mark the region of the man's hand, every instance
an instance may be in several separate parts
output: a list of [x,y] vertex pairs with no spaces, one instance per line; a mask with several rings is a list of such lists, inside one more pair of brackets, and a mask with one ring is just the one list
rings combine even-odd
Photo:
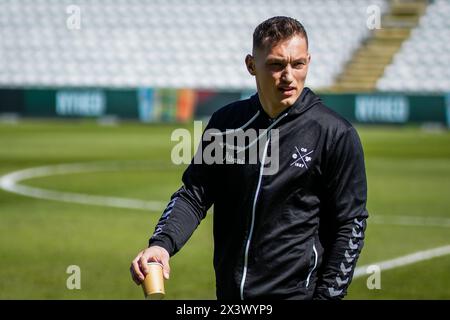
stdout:
[[139,285],[144,281],[145,277],[148,273],[147,262],[160,262],[163,266],[163,270],[164,278],[168,281],[170,272],[169,260],[170,256],[166,249],[159,246],[152,246],[140,252],[132,262],[130,269],[131,275],[134,282]]

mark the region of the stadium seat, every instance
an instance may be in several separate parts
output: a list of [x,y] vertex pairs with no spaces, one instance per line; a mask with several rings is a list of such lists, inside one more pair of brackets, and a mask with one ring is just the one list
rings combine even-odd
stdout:
[[413,30],[410,38],[402,44],[402,48],[395,56],[391,64],[386,68],[384,73],[377,83],[377,89],[381,91],[408,91],[431,92],[445,92],[450,91],[450,41],[450,0],[436,0],[428,6],[425,13],[421,18],[418,26]]
[[[324,0],[319,2],[303,0],[186,0],[22,0],[5,0],[0,2],[0,86],[38,87],[42,86],[137,87],[142,86],[229,89],[251,89],[255,87],[254,80],[248,75],[244,63],[244,56],[251,51],[252,32],[258,23],[272,16],[285,15],[295,17],[304,24],[310,39],[310,51],[313,57],[307,84],[316,89],[329,87],[364,39],[370,35],[366,26],[367,6],[377,4],[384,11],[388,4],[386,0]],[[80,29],[70,29],[67,25],[69,14],[66,10],[71,4],[80,7]],[[429,24],[435,26],[436,21],[429,20]],[[447,24],[443,16],[440,21]]]

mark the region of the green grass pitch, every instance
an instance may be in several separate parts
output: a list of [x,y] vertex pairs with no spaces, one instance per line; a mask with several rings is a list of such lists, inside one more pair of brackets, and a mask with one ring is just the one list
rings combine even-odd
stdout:
[[[37,199],[0,190],[0,299],[143,299],[143,290],[132,282],[129,273],[130,261],[146,244],[162,211],[127,209]],[[36,121],[26,120],[15,124],[0,124],[0,176],[22,169],[56,164],[107,161],[141,161],[139,166],[127,165],[122,170],[63,174],[25,180],[22,184],[46,189],[95,195],[167,202],[170,196],[180,185],[184,166],[171,165],[170,152],[175,143],[170,141],[170,135],[177,125],[146,125],[134,123],[124,123],[117,126],[100,126],[92,121]],[[428,132],[412,127],[358,127],[365,151],[369,192],[368,209],[370,214],[364,251],[357,265],[367,265],[416,252],[450,244],[450,132]],[[369,275],[354,279],[346,299],[450,299],[450,256],[448,255],[381,272],[381,288],[370,290],[365,286]],[[214,276],[212,264],[212,220],[209,214],[182,250],[171,261],[171,279],[166,282],[166,299],[215,299]],[[81,267],[81,290],[70,290],[66,288],[67,268],[70,264]],[[429,224],[408,223],[409,220],[434,222]]]

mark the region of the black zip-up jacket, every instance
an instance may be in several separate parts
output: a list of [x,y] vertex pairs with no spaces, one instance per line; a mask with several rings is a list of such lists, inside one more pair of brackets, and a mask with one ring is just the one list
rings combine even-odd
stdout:
[[[180,250],[205,216],[209,208],[214,204],[213,224],[214,240],[214,265],[216,276],[216,293],[218,299],[339,299],[343,298],[352,279],[354,269],[362,247],[368,214],[366,208],[366,180],[363,150],[357,133],[350,123],[324,105],[310,89],[306,88],[294,104],[283,112],[275,119],[270,119],[264,111],[256,94],[249,99],[235,102],[220,109],[213,114],[206,129],[218,129],[222,138],[235,129],[243,130],[254,129],[261,133],[258,138],[266,137],[266,145],[256,163],[218,164],[196,163],[192,161],[182,176],[183,185],[173,196],[157,225],[149,244],[164,247],[171,256]],[[279,168],[274,174],[265,174],[266,167],[264,157],[268,158],[273,142],[273,129],[278,130]],[[202,142],[197,152],[197,156],[212,142]]]

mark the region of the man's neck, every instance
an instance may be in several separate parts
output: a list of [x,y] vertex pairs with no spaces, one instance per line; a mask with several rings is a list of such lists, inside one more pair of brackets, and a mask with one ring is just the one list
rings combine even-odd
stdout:
[[[265,112],[269,117],[273,119],[278,117],[281,113],[290,107],[289,105],[285,105],[279,104],[275,105],[265,100],[263,96],[259,95],[259,99],[262,107]],[[295,100],[296,102],[299,97],[300,97],[301,93],[300,94]],[[303,92],[303,88],[302,91],[300,92]]]
[[266,106],[264,105],[266,104],[262,103],[261,104],[266,114],[272,119],[273,119],[277,118],[279,114],[280,114],[290,106],[273,106],[269,104],[270,105]]

